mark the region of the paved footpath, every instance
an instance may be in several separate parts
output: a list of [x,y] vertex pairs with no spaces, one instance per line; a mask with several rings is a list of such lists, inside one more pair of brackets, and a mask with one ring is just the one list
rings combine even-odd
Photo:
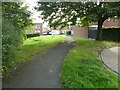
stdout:
[[106,65],[107,66],[113,71],[120,74],[120,62],[119,64],[120,60],[120,52],[119,54],[120,50],[120,47],[112,47],[114,48],[104,49],[101,54],[101,58]]
[[44,55],[35,57],[31,62],[28,62],[19,66],[6,80],[3,80],[3,88],[59,88],[63,87],[61,85],[60,78],[60,74],[63,63],[63,61],[69,51],[73,46],[73,38],[70,36],[68,36],[65,42],[60,43],[56,45],[56,46],[48,50]]

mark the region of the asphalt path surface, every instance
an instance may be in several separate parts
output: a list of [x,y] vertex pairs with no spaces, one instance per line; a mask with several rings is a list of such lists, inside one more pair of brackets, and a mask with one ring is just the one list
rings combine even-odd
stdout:
[[41,55],[39,55],[32,60],[32,61],[25,63],[21,65],[8,77],[4,80],[3,81],[3,88],[60,88],[62,87],[60,79],[60,74],[62,67],[64,59],[68,53],[71,48],[73,47],[74,43],[72,42],[67,42],[70,41],[72,39],[73,41],[72,37],[69,37],[70,39],[64,42],[62,42],[58,44],[54,47],[48,50],[45,54]]

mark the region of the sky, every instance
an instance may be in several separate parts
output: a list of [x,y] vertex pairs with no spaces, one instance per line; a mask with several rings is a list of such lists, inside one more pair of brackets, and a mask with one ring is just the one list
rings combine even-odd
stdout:
[[[32,18],[34,18],[36,19],[32,21],[35,23],[43,23],[43,21],[40,17],[39,19],[40,12],[36,12],[38,11],[34,10],[34,6],[38,5],[37,4],[37,1],[39,0],[25,0],[25,3],[29,6],[28,10],[32,12],[33,14]],[[47,23],[44,23],[43,26],[46,27],[47,27]]]

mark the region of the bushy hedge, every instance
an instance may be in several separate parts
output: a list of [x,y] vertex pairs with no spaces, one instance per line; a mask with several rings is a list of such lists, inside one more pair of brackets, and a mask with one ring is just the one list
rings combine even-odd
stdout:
[[71,31],[67,31],[66,33],[67,35],[71,35]]
[[22,3],[16,2],[3,2],[2,5],[2,22],[1,20],[2,24],[2,75],[3,77],[7,75],[9,72],[10,71],[14,68],[15,68],[16,64],[15,59],[15,51],[14,53],[15,48],[19,47],[23,42],[24,39],[25,41],[25,33],[24,33],[27,27],[31,25],[32,23],[32,19],[30,19],[30,17],[31,13],[27,10],[27,6],[22,6]]
[[27,34],[27,38],[39,36],[41,35],[38,33],[34,33],[32,34]]
[[14,54],[14,48],[20,45],[21,43],[22,45],[22,37],[21,30],[13,25],[11,22],[6,19],[3,19],[2,24],[2,61],[3,71],[3,75],[7,73],[8,72],[10,68],[15,68],[14,56],[15,52]]
[[120,41],[120,28],[107,28],[105,29],[104,27],[102,34],[102,38],[103,40],[116,41]]

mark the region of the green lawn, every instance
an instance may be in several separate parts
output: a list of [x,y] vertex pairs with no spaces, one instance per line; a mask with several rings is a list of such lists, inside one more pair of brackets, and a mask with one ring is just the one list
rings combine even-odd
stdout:
[[61,80],[64,88],[117,88],[118,86],[118,75],[111,71],[106,68],[103,63],[100,59],[99,55],[101,51],[102,50],[106,47],[108,47],[115,46],[119,44],[120,46],[120,43],[111,42],[105,41],[98,41],[86,39],[75,37],[76,43],[76,44],[67,56],[64,61],[64,62],[61,74]]
[[18,63],[22,63],[28,60],[31,60],[33,57],[34,56],[37,54],[41,54],[45,52],[48,48],[52,47],[58,43],[64,41],[65,37],[66,36],[60,35],[56,35],[52,36],[43,36],[31,38],[27,39],[22,46],[21,46],[15,50],[15,62]]

